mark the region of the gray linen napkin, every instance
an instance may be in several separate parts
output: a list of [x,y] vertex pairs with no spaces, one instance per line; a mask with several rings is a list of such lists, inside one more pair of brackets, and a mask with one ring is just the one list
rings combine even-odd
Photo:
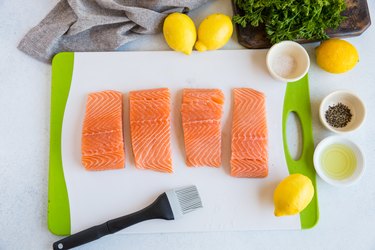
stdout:
[[56,53],[64,51],[110,51],[115,50],[126,43],[134,40],[144,34],[154,34],[161,31],[164,18],[169,14],[175,12],[185,12],[197,8],[209,0],[61,0],[41,22],[27,33],[18,45],[18,49],[39,60],[46,62],[50,62]]

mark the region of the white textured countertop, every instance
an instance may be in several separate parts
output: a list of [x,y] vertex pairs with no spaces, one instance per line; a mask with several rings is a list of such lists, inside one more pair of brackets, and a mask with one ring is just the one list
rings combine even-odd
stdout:
[[[55,4],[56,0],[23,1],[19,0],[2,0],[0,4],[0,127],[0,249],[51,249],[52,243],[60,238],[51,234],[47,228],[47,212],[50,92],[51,66],[37,61],[25,55],[16,49],[17,44],[25,33],[40,21]],[[319,103],[324,96],[337,89],[348,89],[354,91],[364,100],[368,110],[366,122],[361,129],[346,136],[360,145],[365,154],[367,167],[364,177],[357,185],[346,188],[336,188],[328,185],[318,178],[318,194],[320,209],[320,220],[315,228],[303,231],[264,231],[160,234],[124,235],[114,235],[86,245],[78,249],[153,249],[157,250],[178,249],[356,249],[375,249],[375,235],[374,231],[375,219],[375,133],[372,127],[375,122],[375,29],[372,25],[362,36],[348,39],[359,51],[360,61],[355,69],[345,74],[335,75],[325,73],[316,66],[313,49],[317,44],[305,45],[312,59],[312,66],[310,70],[310,84],[315,144],[330,134],[319,122],[317,112]],[[169,50],[162,37],[162,35],[145,37],[128,45],[124,46],[124,50]],[[197,25],[206,15],[216,12],[231,14],[231,2],[227,0],[211,2],[191,14]],[[232,39],[224,49],[240,49],[235,34]],[[375,2],[368,1],[371,15],[375,15]]]

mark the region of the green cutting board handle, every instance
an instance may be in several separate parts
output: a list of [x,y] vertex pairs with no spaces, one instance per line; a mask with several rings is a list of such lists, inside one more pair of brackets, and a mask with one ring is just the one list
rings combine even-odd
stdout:
[[[303,229],[313,228],[317,223],[319,219],[318,201],[317,197],[316,174],[313,164],[314,142],[313,137],[312,120],[309,91],[308,76],[307,74],[299,81],[287,83],[282,120],[283,124],[283,139],[285,156],[288,168],[290,174],[300,173],[310,178],[313,184],[315,190],[315,194],[310,204],[300,213],[301,227]],[[301,123],[302,135],[302,151],[299,159],[295,160],[290,154],[287,138],[287,123],[288,117],[293,111],[298,117]]]
[[49,170],[48,205],[48,227],[50,231],[56,235],[69,235],[71,230],[70,219],[70,211],[69,202],[62,162],[61,147],[61,141],[62,127],[65,108],[69,93],[73,73],[74,61],[74,53],[69,52],[58,53],[53,59],[52,64],[52,76],[51,99],[51,111],[50,142],[50,166]]

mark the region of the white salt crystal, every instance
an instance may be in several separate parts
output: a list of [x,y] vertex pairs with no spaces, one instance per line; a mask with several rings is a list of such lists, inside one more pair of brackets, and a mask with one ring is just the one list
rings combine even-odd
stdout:
[[297,64],[295,58],[289,55],[278,55],[273,62],[272,66],[276,74],[282,77],[287,78],[291,76],[294,72],[296,68]]

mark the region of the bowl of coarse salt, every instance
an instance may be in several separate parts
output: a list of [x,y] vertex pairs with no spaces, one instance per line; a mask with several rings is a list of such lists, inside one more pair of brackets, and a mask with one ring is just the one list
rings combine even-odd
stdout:
[[268,51],[266,61],[267,67],[269,71],[273,78],[285,82],[293,82],[299,80],[306,75],[310,66],[310,61],[309,56],[306,50],[299,43],[292,41],[282,41],[272,46]]

